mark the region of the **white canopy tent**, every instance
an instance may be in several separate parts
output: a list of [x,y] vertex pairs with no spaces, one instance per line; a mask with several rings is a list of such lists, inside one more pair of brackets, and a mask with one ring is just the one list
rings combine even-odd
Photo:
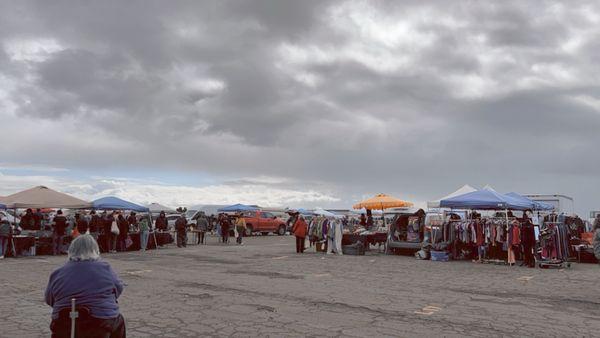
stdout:
[[471,186],[467,184],[465,184],[465,185],[454,192],[448,195],[436,200],[427,202],[427,207],[430,209],[440,208],[440,201],[446,199],[472,192],[477,191],[477,189],[476,189]]
[[74,197],[48,188],[44,186],[39,186],[16,193],[2,198],[2,203],[6,204],[7,208],[13,209],[38,208],[53,208],[76,209],[87,209],[92,207],[91,203]]
[[176,211],[175,210],[169,207],[162,205],[158,203],[152,203],[146,206],[149,208],[150,213],[159,213],[162,211],[164,211],[166,213],[173,213]]

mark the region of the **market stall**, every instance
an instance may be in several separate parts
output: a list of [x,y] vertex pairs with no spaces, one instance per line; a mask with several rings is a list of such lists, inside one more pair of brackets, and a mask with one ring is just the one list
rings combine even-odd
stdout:
[[[16,216],[18,209],[42,209],[46,208],[69,209],[87,209],[91,207],[91,203],[63,193],[54,190],[44,186],[39,186],[29,189],[4,197],[2,201],[6,208],[14,210]],[[46,252],[45,244],[52,241],[52,233],[41,229],[24,229],[19,233],[12,235],[10,249],[7,255],[34,255]]]
[[360,226],[355,229],[353,229],[343,235],[342,244],[345,245],[351,245],[359,241],[364,244],[367,249],[373,244],[384,245],[388,240],[388,230],[385,225],[385,210],[393,208],[409,208],[414,205],[410,202],[404,201],[385,194],[379,194],[369,199],[364,200],[352,206],[355,209],[364,209],[368,211],[369,217],[372,210],[381,210],[382,216],[382,227],[375,228],[370,226],[370,224],[365,228]]
[[[149,213],[150,209],[147,207],[112,196],[101,198],[92,202],[92,209],[99,210],[108,210],[131,211],[139,212],[143,213]],[[151,234],[148,239],[147,249],[153,249],[157,247],[156,242],[160,246],[173,242],[174,240],[173,236],[167,232],[163,232],[151,231]],[[138,229],[130,229],[129,236],[133,243],[127,248],[127,251],[135,251],[140,250],[140,237],[141,235]],[[103,233],[99,235],[98,242],[101,243],[105,243],[107,239],[107,234]],[[149,220],[149,224],[153,223],[149,214],[148,214]]]
[[[467,219],[455,218],[446,220],[442,226],[431,230],[431,258],[438,257],[442,260],[446,260],[450,257],[457,259],[476,259],[483,262],[493,262],[514,264],[517,259],[523,258],[526,263],[531,265],[537,237],[532,223],[524,218],[519,219],[512,215],[512,211],[536,210],[548,206],[540,205],[517,194],[505,195],[497,192],[490,188],[486,188],[440,201],[440,207],[445,208],[471,211],[471,217]],[[545,243],[546,238],[549,242],[560,243],[560,248],[565,248],[564,239],[552,236],[564,237],[562,227],[557,225],[554,231],[554,225],[548,225],[545,229],[553,233],[541,237],[541,242]],[[504,211],[495,215],[480,216],[475,211],[489,210]],[[549,255],[553,258],[565,259],[563,252],[559,253],[554,252]],[[539,260],[548,258],[543,249]]]

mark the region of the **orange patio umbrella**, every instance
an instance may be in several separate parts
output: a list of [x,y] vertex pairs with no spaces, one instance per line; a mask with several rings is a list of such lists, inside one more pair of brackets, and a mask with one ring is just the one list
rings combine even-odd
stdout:
[[368,210],[381,210],[383,223],[385,226],[385,216],[384,209],[393,208],[403,208],[412,207],[413,203],[401,200],[390,196],[385,194],[379,194],[374,197],[360,202],[352,206],[355,209],[360,209],[364,208]]
[[379,194],[374,197],[360,202],[352,206],[355,209],[361,209],[363,208],[371,210],[382,210],[390,208],[401,208],[412,207],[413,203],[401,200],[385,194]]

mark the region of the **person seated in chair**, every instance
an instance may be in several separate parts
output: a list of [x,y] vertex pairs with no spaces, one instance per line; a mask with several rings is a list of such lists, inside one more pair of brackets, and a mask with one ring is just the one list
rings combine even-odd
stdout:
[[71,319],[69,315],[71,311],[71,300],[75,297],[78,314],[75,327],[75,337],[107,337],[115,338],[126,337],[126,331],[124,319],[120,313],[117,300],[125,286],[108,263],[100,259],[99,246],[90,234],[82,234],[72,241],[68,250],[68,261],[50,275],[49,281],[45,293],[45,302],[53,308],[50,328],[53,338],[70,337],[71,327]]

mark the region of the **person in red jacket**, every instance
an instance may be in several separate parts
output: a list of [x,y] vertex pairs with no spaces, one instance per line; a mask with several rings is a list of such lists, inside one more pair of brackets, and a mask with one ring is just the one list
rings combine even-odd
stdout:
[[292,232],[296,238],[296,253],[304,253],[304,244],[308,226],[306,222],[302,216],[298,215],[300,213],[296,212],[296,220],[292,228]]

